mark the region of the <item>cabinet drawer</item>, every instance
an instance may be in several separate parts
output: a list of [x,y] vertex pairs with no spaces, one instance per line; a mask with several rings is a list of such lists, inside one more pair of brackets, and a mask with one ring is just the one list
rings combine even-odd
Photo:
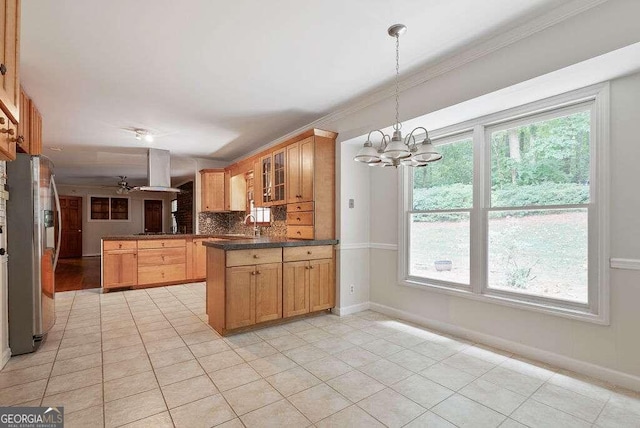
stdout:
[[333,258],[333,246],[329,245],[323,246],[314,246],[292,247],[285,247],[283,250],[283,261],[287,262],[322,259],[329,259]]
[[137,241],[103,241],[103,251],[115,250],[136,249],[137,247]]
[[238,250],[226,251],[226,267],[239,266],[243,266],[270,263],[280,263],[282,260],[282,248],[271,248],[267,249],[258,249]]
[[138,285],[182,281],[186,280],[186,264],[182,264],[155,266],[140,266],[138,269]]
[[312,202],[302,202],[298,203],[291,203],[287,205],[287,213],[298,212],[313,211],[314,207],[314,203]]
[[142,249],[151,248],[169,248],[186,247],[186,239],[163,239],[165,240],[159,239],[161,240],[142,240],[138,241],[138,248]]
[[143,249],[138,252],[138,264],[141,266],[154,266],[165,265],[182,264],[186,263],[186,248],[163,248],[159,249]]
[[287,214],[287,222],[286,220],[287,225],[298,225],[313,226],[313,212],[292,212]]
[[301,226],[287,225],[287,238],[294,239],[314,239],[314,226]]

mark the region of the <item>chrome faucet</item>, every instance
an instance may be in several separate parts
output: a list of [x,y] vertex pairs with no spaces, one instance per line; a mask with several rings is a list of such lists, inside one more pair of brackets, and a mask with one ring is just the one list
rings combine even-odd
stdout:
[[257,225],[257,221],[256,216],[252,214],[248,214],[244,219],[244,223],[246,224],[247,219],[253,218],[253,236],[255,237],[259,237],[260,235],[260,231],[258,226]]

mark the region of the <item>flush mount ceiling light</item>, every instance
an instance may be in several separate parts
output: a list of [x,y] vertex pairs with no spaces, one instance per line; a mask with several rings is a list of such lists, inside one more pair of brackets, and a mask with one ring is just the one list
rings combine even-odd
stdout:
[[[393,136],[391,137],[380,130],[373,130],[368,133],[367,140],[355,157],[354,160],[374,166],[379,166],[383,167],[403,165],[414,167],[423,167],[429,163],[442,159],[442,155],[436,151],[428,135],[428,131],[423,127],[417,127],[411,131],[407,137],[403,138],[401,131],[402,125],[399,119],[399,37],[406,31],[407,27],[401,24],[395,24],[388,28],[388,34],[396,39],[396,64],[395,87],[395,120]],[[371,134],[381,134],[381,140],[377,146],[372,143]],[[423,137],[419,131],[424,131]]]
[[148,143],[150,143],[154,141],[154,137],[149,131],[142,129],[136,129],[134,130],[135,134],[135,138],[138,140],[143,140]]

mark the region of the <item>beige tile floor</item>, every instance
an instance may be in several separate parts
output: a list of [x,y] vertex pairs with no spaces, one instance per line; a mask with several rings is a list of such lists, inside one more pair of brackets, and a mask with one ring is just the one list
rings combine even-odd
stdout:
[[97,290],[57,293],[57,323],[37,353],[12,358],[0,373],[0,405],[64,405],[67,426],[206,427],[302,427],[314,425],[318,427],[454,427],[640,427],[640,395],[535,362],[438,333],[370,311],[344,317],[324,315],[223,339],[206,325],[204,283],[101,294]]

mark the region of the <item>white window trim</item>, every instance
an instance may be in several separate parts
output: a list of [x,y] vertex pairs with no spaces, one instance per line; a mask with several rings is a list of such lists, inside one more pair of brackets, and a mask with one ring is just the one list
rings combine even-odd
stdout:
[[[471,245],[470,249],[471,269],[470,286],[466,287],[453,283],[408,276],[410,214],[412,207],[410,168],[400,167],[399,183],[398,266],[398,284],[476,300],[604,325],[610,325],[609,244],[609,202],[610,180],[609,152],[610,112],[610,88],[609,81],[486,116],[431,132],[432,140],[473,132],[474,140],[474,183],[473,190],[474,204],[471,210]],[[590,254],[589,262],[595,261],[595,267],[589,269],[589,306],[540,297],[486,288],[486,248],[486,219],[487,208],[483,209],[479,202],[483,197],[486,205],[486,181],[490,172],[485,171],[485,176],[481,176],[482,164],[488,162],[484,141],[487,129],[502,123],[558,111],[565,107],[575,106],[589,101],[593,102],[591,129],[591,195],[589,206],[590,226],[589,250],[598,249],[594,258]]]
[[[92,194],[87,197],[87,222],[104,223],[112,222],[121,223],[126,223],[132,221],[131,217],[132,213],[131,201],[131,197],[127,196],[120,196]],[[91,219],[91,198],[109,198],[109,219]],[[111,219],[111,198],[128,199],[128,218],[125,220],[115,219]]]

